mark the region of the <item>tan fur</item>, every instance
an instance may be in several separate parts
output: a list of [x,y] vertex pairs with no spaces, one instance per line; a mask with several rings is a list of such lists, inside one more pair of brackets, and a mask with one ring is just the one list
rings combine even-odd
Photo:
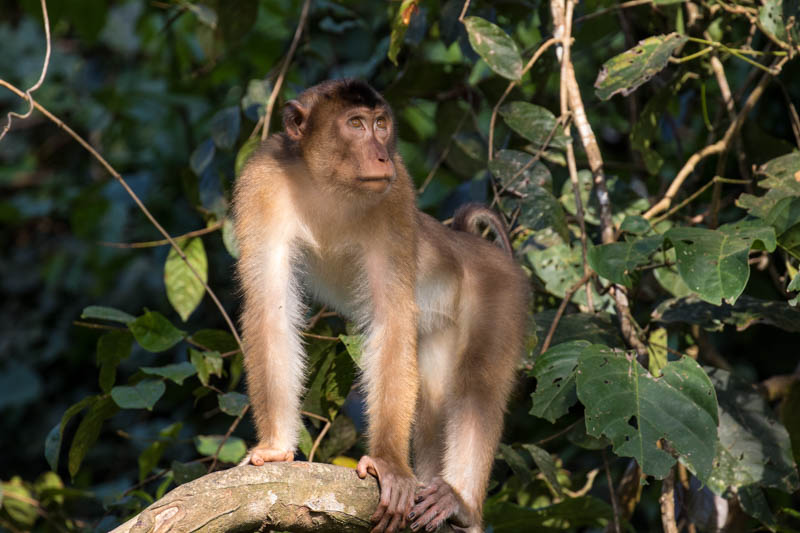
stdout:
[[[481,510],[490,470],[525,333],[529,283],[520,268],[501,249],[472,234],[451,230],[416,209],[412,182],[395,148],[391,111],[379,95],[368,92],[364,85],[342,80],[313,87],[289,104],[284,114],[286,133],[272,136],[247,163],[235,187],[235,226],[241,252],[238,269],[244,292],[243,329],[248,386],[260,443],[251,451],[252,463],[291,459],[297,442],[304,373],[304,356],[299,336],[303,314],[302,291],[347,315],[367,333],[362,381],[367,401],[369,455],[359,463],[359,475],[374,474],[380,479],[382,497],[375,515],[375,531],[393,531],[404,526],[413,504],[414,478],[408,462],[413,429],[415,471],[422,483],[443,489],[420,505],[442,504],[455,521],[481,531]],[[344,119],[354,108],[364,117],[362,130]],[[392,129],[378,128],[378,116],[385,117]],[[377,180],[358,180],[358,176],[380,176]]]

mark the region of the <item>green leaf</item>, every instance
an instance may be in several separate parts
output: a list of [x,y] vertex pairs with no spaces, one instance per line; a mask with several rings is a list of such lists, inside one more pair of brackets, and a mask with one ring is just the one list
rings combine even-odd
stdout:
[[348,335],[340,334],[339,338],[345,346],[347,352],[350,356],[357,367],[361,368],[361,360],[363,353],[363,345],[364,339],[363,335],[358,334],[354,335]]
[[658,257],[664,261],[666,266],[654,269],[654,276],[662,288],[671,295],[678,298],[682,297],[693,296],[693,291],[689,288],[681,277],[676,267],[676,255],[675,248],[670,248]]
[[581,528],[601,529],[613,522],[614,513],[611,507],[602,500],[589,496],[585,496],[577,498],[568,498],[561,502],[549,506],[536,508],[524,507],[505,501],[494,504],[487,504],[484,514],[485,521],[490,524],[495,533],[517,533],[529,531],[535,531],[545,533],[555,533],[559,531],[571,531],[584,530]]
[[93,319],[113,321],[122,323],[126,325],[135,320],[134,316],[111,307],[97,306],[92,305],[84,308],[81,314],[81,319]]
[[648,263],[652,254],[660,247],[663,241],[663,237],[659,236],[631,239],[630,241],[605,244],[592,247],[587,250],[587,260],[592,268],[601,276],[609,280],[633,288],[633,273],[637,267]]
[[[574,340],[584,340],[594,344],[599,344],[624,349],[626,345],[619,332],[619,327],[612,315],[604,312],[596,313],[573,313],[562,315],[559,321],[551,342],[551,348]],[[538,343],[531,350],[534,355],[538,355],[541,344],[544,340],[555,317],[556,309],[550,309],[533,315]]]
[[594,344],[580,354],[576,384],[578,398],[585,407],[587,433],[594,436],[605,435],[611,440],[616,454],[635,458],[645,474],[661,479],[666,476],[675,461],[672,456],[657,446],[659,439],[665,438],[687,466],[702,480],[707,479],[711,471],[716,445],[717,406],[713,388],[709,379],[695,361],[687,357],[669,363],[664,367],[660,378],[654,378],[631,356]]
[[[240,102],[242,110],[247,117],[256,120],[263,118],[266,113],[266,109],[272,89],[272,85],[269,80],[257,79],[251,79],[248,83],[246,92]],[[260,143],[260,136],[255,135],[247,139],[240,148],[237,154],[234,169],[234,175],[239,176],[244,163],[252,152]]]
[[142,483],[149,473],[156,467],[164,452],[169,446],[175,442],[182,428],[183,424],[179,422],[170,425],[159,432],[159,438],[149,446],[142,451],[138,458],[139,474],[139,482]]
[[53,427],[46,438],[45,447],[45,457],[52,471],[57,471],[58,469],[60,451],[64,430],[71,418],[83,410],[91,406],[98,400],[99,396],[90,396],[83,399],[69,407],[62,416],[60,423]]
[[241,415],[243,411],[250,401],[247,396],[243,394],[235,392],[230,392],[223,394],[218,394],[218,400],[220,409],[226,414],[237,417]]
[[158,376],[169,379],[179,385],[182,385],[184,380],[196,373],[195,367],[189,362],[181,362],[181,363],[165,365],[160,367],[141,367],[141,371],[145,373],[145,374]]
[[144,380],[132,386],[120,386],[114,387],[111,391],[111,396],[116,404],[121,408],[132,409],[137,409],[144,408],[151,410],[160,397],[162,396],[166,389],[164,382],[160,380]]
[[742,331],[755,324],[767,324],[791,332],[800,333],[800,310],[790,305],[786,302],[778,301],[760,300],[743,294],[734,305],[724,304],[719,306],[700,301],[696,296],[665,300],[652,312],[652,319],[664,323],[684,323],[701,325],[706,329],[712,331],[722,331],[725,325],[735,325],[738,331]]
[[[800,32],[797,28],[796,20],[798,16],[798,5],[796,1],[786,0],[764,0],[763,4],[759,9],[759,16],[760,28],[775,39],[790,44],[796,44],[800,37]],[[795,18],[794,24],[788,25],[790,18]],[[790,28],[787,34],[787,27]]]
[[199,280],[174,248],[170,248],[164,268],[164,280],[168,299],[173,307],[179,313],[184,323],[201,302],[205,292],[204,285],[208,276],[208,264],[205,250],[201,237],[195,237],[178,243],[190,264],[201,278]]
[[233,335],[228,331],[217,329],[201,329],[190,336],[191,341],[210,351],[214,351],[222,353],[228,353],[240,349]]
[[552,192],[552,176],[547,166],[538,161],[534,161],[533,155],[516,150],[505,149],[497,152],[488,164],[489,170],[497,178],[504,189],[513,189],[517,184],[528,182]]
[[125,359],[130,355],[133,342],[133,337],[129,331],[123,331],[113,330],[104,334],[98,339],[96,351],[97,364],[100,365],[99,384],[104,393],[108,393],[114,385],[116,378],[116,369],[119,363]]
[[392,63],[397,66],[397,57],[403,45],[405,35],[407,31],[412,18],[419,12],[418,4],[419,0],[403,0],[400,5],[392,21],[390,43],[387,56]]
[[239,259],[240,251],[238,241],[236,237],[233,221],[230,217],[227,217],[223,220],[222,231],[223,244],[230,255],[235,259]]
[[737,494],[739,502],[745,512],[749,515],[755,518],[760,522],[768,527],[772,531],[776,531],[777,523],[775,517],[771,510],[763,491],[758,486],[750,485],[740,489]]
[[650,232],[652,228],[648,220],[638,215],[627,215],[620,226],[620,230],[624,232],[640,235]]
[[195,367],[199,379],[204,386],[208,386],[211,374],[222,378],[223,360],[221,356],[218,352],[200,352],[191,348],[189,351],[191,364]]
[[537,358],[533,368],[529,374],[537,379],[536,389],[531,396],[533,405],[529,413],[535,416],[546,419],[552,423],[565,414],[577,401],[575,382],[579,356],[592,345],[584,340],[578,340],[554,346]]
[[708,479],[702,479],[716,494],[723,494],[728,488],[752,485],[775,488],[791,493],[800,488],[800,482],[792,455],[790,438],[786,428],[779,423],[769,405],[760,392],[749,383],[736,378],[725,370],[709,368],[708,375],[715,387],[719,405],[719,444],[716,451],[715,468]]
[[118,408],[109,397],[103,397],[96,400],[82,420],[77,429],[69,450],[68,459],[68,469],[73,480],[79,470],[83,460],[90,447],[95,443],[99,435],[104,421],[110,418],[118,412]]
[[464,24],[467,30],[470,43],[472,47],[494,72],[510,80],[517,80],[521,77],[523,65],[519,50],[513,39],[502,29],[496,25],[480,17],[473,16],[464,18]]
[[337,456],[341,455],[354,446],[358,441],[358,433],[352,420],[348,416],[341,414],[334,419],[328,432],[322,441],[315,456],[319,461],[326,462]]
[[[231,436],[224,443],[218,457],[220,461],[227,463],[237,463],[243,459],[247,450],[244,441],[240,438]],[[206,456],[214,456],[220,444],[223,440],[223,437],[218,435],[199,435],[194,438],[195,447],[200,454]]]
[[313,446],[313,439],[308,431],[305,426],[301,426],[298,445],[298,449],[307,457],[308,457]]
[[511,447],[502,443],[499,446],[499,453],[522,483],[527,484],[531,483],[533,480],[533,476],[529,467],[522,455]]
[[234,146],[239,134],[241,119],[240,111],[238,106],[231,106],[220,110],[211,118],[210,125],[213,142],[219,149],[230,149]]
[[703,299],[717,305],[721,304],[723,299],[733,304],[745,289],[750,272],[747,255],[754,244],[760,243],[763,248],[773,252],[776,246],[775,230],[759,221],[752,220],[722,225],[716,230],[693,227],[681,227],[673,228],[666,232],[665,237],[675,246],[678,272],[689,287]]
[[510,128],[533,144],[535,148],[539,149],[549,146],[564,149],[572,139],[564,134],[563,129],[557,122],[556,116],[546,108],[523,101],[515,101],[503,105],[498,112]]
[[647,344],[648,354],[648,368],[649,372],[658,378],[661,374],[661,369],[668,363],[668,333],[666,328],[655,328],[650,331]]
[[176,485],[180,485],[194,480],[206,474],[207,472],[207,467],[201,463],[183,463],[176,461],[172,461],[171,467]]
[[687,41],[688,37],[675,33],[653,36],[639,42],[635,47],[612,58],[604,63],[595,82],[596,93],[599,98],[606,100],[618,93],[627,96],[658,73],[667,65],[669,58],[675,50]]
[[529,452],[535,463],[544,476],[546,481],[559,497],[563,497],[563,493],[562,488],[557,476],[558,470],[554,460],[550,454],[545,450],[533,444],[523,444],[522,446]]
[[6,511],[11,519],[17,524],[31,532],[38,517],[37,507],[30,502],[36,501],[35,495],[28,490],[19,476],[15,476],[8,482],[0,484],[0,496],[6,495],[0,501],[2,504],[2,509]]
[[170,348],[182,340],[185,336],[185,332],[176,328],[160,313],[156,311],[147,311],[128,325],[130,329],[137,341],[145,350],[156,353],[164,351]]
[[345,351],[337,351],[336,347],[321,343],[313,346],[309,354],[309,369],[308,390],[304,404],[304,409],[333,420],[338,413],[355,379],[355,365],[350,355]]

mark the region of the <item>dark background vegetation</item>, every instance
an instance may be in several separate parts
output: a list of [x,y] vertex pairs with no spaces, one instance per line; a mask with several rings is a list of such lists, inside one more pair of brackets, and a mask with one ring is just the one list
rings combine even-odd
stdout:
[[[80,318],[87,305],[108,306],[137,316],[157,310],[182,331],[227,330],[220,313],[207,297],[184,323],[167,298],[163,273],[170,246],[115,247],[105,244],[151,241],[162,238],[112,177],[65,132],[36,111],[29,119],[16,119],[9,134],[0,141],[0,339],[0,480],[38,502],[38,509],[6,507],[0,514],[0,530],[104,530],[151,502],[164,479],[180,478],[182,465],[211,454],[198,449],[196,435],[224,435],[235,418],[218,407],[217,392],[243,392],[240,355],[225,357],[224,376],[211,377],[209,389],[192,376],[181,386],[171,381],[153,409],[122,409],[104,422],[76,472],[67,470],[69,448],[78,430],[78,415],[65,426],[57,474],[61,482],[42,476],[52,468],[45,459],[45,439],[71,404],[102,392],[98,384],[97,342],[106,331],[85,323],[116,324]],[[172,236],[224,222],[239,152],[254,131],[298,23],[302,2],[286,0],[197,2],[72,0],[49,2],[53,49],[46,80],[34,98],[89,141],[123,177]],[[272,130],[278,128],[280,105],[306,87],[328,78],[363,77],[385,94],[397,114],[400,151],[418,187],[435,171],[419,198],[419,207],[444,220],[463,202],[493,200],[485,155],[490,111],[508,85],[474,51],[458,18],[462,1],[421,1],[411,19],[395,66],[387,57],[398,2],[314,1],[273,113]],[[607,175],[616,177],[640,203],[614,204],[615,213],[639,214],[657,199],[690,155],[724,132],[728,119],[707,56],[669,67],[629,96],[600,100],[592,87],[604,62],[650,36],[682,30],[701,38],[709,30],[716,41],[743,47],[752,26],[745,17],[720,10],[714,2],[646,3],[619,10],[606,0],[588,0],[575,7],[572,58],[588,116],[605,157]],[[725,365],[751,385],[799,371],[798,329],[764,324],[759,313],[709,332],[686,324],[668,326],[670,353],[694,353],[702,364]],[[555,457],[560,482],[578,491],[592,469],[601,468],[588,494],[609,503],[602,453],[579,447],[560,433],[582,419],[579,405],[554,424],[528,414],[537,380],[522,376],[508,413],[504,443],[538,443]],[[747,170],[798,149],[787,102],[800,102],[800,61],[790,60],[757,104],[728,159],[726,177],[742,179],[735,156],[743,151]],[[24,89],[38,79],[46,46],[39,2],[2,0],[0,4],[0,78]],[[532,1],[476,2],[468,13],[496,23],[516,41],[524,62],[552,31],[549,3]],[[496,465],[491,495],[527,509],[552,504],[554,497],[534,462],[516,445]],[[771,255],[756,251],[744,295],[783,304],[798,256],[780,249]],[[240,310],[232,257],[219,229],[202,237],[208,260],[208,282],[234,320]],[[506,100],[533,102],[559,115],[559,63],[552,49],[544,54]],[[628,136],[646,104],[665,88],[671,92],[649,137],[665,164],[651,173]],[[136,343],[117,369],[116,385],[142,379],[137,369],[187,361],[187,344],[153,354]],[[796,478],[793,495],[770,487],[765,493],[774,521],[740,518],[744,530],[765,526],[800,531]],[[644,270],[629,293],[634,318],[652,331],[651,312],[671,294]],[[651,477],[630,522],[640,532],[660,529],[659,482]],[[564,294],[532,274],[540,344]],[[764,194],[750,185],[725,185],[717,211],[720,224],[740,220],[746,213],[733,202],[741,192]],[[754,66],[723,53],[725,72],[733,92],[751,90]],[[603,529],[609,506],[582,510],[585,521],[548,522],[553,530]],[[142,474],[140,454],[159,440],[159,431],[178,421],[183,427],[165,442],[153,467]],[[677,225],[696,225],[711,203],[710,191],[669,219]],[[359,446],[345,428],[321,459],[358,458]],[[342,409],[360,426],[356,399],[331,395],[319,414],[334,416]],[[535,151],[498,118],[494,147]],[[714,159],[694,169],[680,200],[715,176]],[[776,417],[791,397],[795,416],[800,405],[797,384],[769,396]],[[515,231],[521,261],[532,271],[529,232],[546,230],[546,225]],[[551,192],[570,191],[568,173],[554,158],[546,163],[552,173]],[[0,90],[0,109],[21,111],[27,104],[5,89]],[[334,318],[323,320],[314,332],[323,335],[345,334],[344,323]],[[631,460],[609,453],[610,473],[616,484]],[[232,435],[251,443],[255,435],[247,416]],[[761,33],[753,32],[752,49],[780,50]],[[574,245],[578,231],[574,212],[566,211]],[[61,484],[70,489],[42,492],[43,483]],[[691,43],[675,54],[685,56],[703,48]],[[589,225],[589,240],[600,243],[598,226]],[[585,153],[578,147],[578,168],[588,169]],[[317,435],[320,425],[309,420],[310,435]],[[567,311],[587,311],[577,300]],[[615,336],[616,322],[609,317],[609,335]]]

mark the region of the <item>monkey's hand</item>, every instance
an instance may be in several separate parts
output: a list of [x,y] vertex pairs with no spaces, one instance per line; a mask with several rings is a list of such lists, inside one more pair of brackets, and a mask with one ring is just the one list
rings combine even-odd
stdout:
[[408,519],[412,522],[410,527],[414,532],[423,529],[429,532],[434,531],[442,525],[448,519],[454,525],[465,528],[472,526],[475,521],[471,516],[469,509],[461,498],[448,483],[440,477],[435,477],[430,484],[424,487],[417,493],[414,506],[408,515]]
[[281,450],[265,446],[260,445],[251,449],[241,464],[252,464],[256,466],[261,466],[268,462],[288,462],[294,459],[294,451]]
[[396,465],[380,458],[365,455],[360,460],[357,467],[358,476],[363,479],[369,474],[377,478],[380,489],[380,499],[375,512],[370,519],[375,525],[369,533],[393,533],[403,529],[407,526],[406,518],[413,502],[417,483],[416,479],[410,469],[404,465]]

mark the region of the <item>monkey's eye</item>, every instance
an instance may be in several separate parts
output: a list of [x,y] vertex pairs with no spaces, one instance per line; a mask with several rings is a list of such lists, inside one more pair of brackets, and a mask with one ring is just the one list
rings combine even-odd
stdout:
[[388,127],[387,120],[385,117],[379,117],[378,119],[377,117],[375,124],[378,129],[385,129]]
[[348,123],[351,127],[356,128],[361,128],[363,127],[362,120],[359,118],[354,117],[348,120]]

